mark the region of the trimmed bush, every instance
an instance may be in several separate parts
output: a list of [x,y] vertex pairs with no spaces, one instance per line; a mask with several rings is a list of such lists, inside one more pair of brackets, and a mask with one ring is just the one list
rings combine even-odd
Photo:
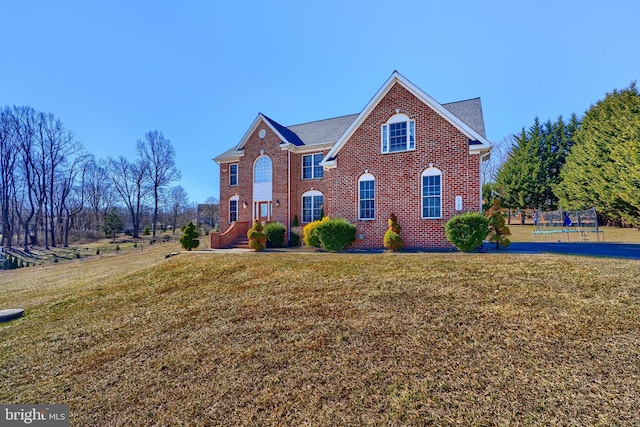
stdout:
[[264,233],[266,234],[267,241],[270,247],[282,247],[284,244],[284,237],[286,230],[285,226],[279,222],[270,222],[265,225],[264,229]]
[[325,217],[321,220],[318,220],[311,222],[304,226],[303,231],[303,237],[304,243],[308,246],[321,247],[321,243],[317,234],[316,231],[317,226],[322,222],[329,220],[329,217]]
[[249,247],[257,251],[261,251],[265,250],[267,238],[266,234],[262,232],[264,228],[261,223],[257,220],[255,220],[253,226],[247,231],[247,236],[249,240]]
[[295,247],[300,246],[300,235],[297,233],[293,231],[292,231],[290,235],[290,242],[289,242],[291,247]]
[[461,251],[468,252],[475,250],[480,246],[489,233],[489,219],[483,215],[477,212],[469,212],[452,217],[445,225],[446,238]]
[[[187,225],[184,230],[183,236],[179,240],[183,248],[189,251],[199,246],[198,233],[195,226],[191,220]],[[152,241],[149,243],[152,244]]]
[[315,231],[322,246],[325,250],[332,252],[341,252],[352,243],[355,241],[356,235],[356,226],[350,223],[345,219],[339,218],[334,219],[324,219],[315,227]]
[[393,251],[397,251],[403,248],[403,240],[399,234],[402,228],[397,221],[397,217],[392,212],[388,221],[389,228],[385,233],[383,241],[384,247]]

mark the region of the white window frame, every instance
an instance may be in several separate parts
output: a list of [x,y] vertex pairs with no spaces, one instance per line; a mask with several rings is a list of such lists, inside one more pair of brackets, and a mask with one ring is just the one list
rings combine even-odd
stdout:
[[[258,157],[254,163],[253,172],[253,183],[256,184],[264,183],[268,183],[272,182],[273,170],[273,162],[269,156],[263,155]],[[267,175],[268,171],[268,180],[266,179]],[[268,164],[268,168],[266,167]]]
[[[239,165],[236,163],[229,165],[229,186],[237,186],[238,184],[238,180],[239,176],[238,175]],[[235,177],[235,185],[232,181],[232,177]],[[232,172],[232,170],[235,166],[235,173]]]
[[[443,210],[442,201],[443,185],[442,172],[437,168],[433,167],[429,167],[422,173],[420,178],[421,188],[421,219],[441,219]],[[425,195],[425,185],[424,179],[430,177],[435,177],[439,177],[439,185],[438,194],[431,194]],[[439,210],[439,216],[425,216],[425,200],[437,200],[437,206]],[[428,209],[434,207],[430,206],[427,206]]]
[[[314,153],[312,154],[302,155],[301,174],[301,179],[304,180],[319,179],[323,178],[323,170],[320,164],[324,156],[322,153]],[[305,166],[305,158],[309,157],[311,158],[311,166]],[[305,169],[311,169],[311,177],[305,177]],[[316,162],[316,158],[319,160]],[[318,174],[315,172],[318,171]]]
[[[237,196],[234,196],[229,199],[228,208],[228,216],[229,222],[230,224],[238,220],[239,214],[239,196],[235,195]],[[232,207],[232,202],[235,202],[236,209],[235,210],[236,217],[235,220],[232,220],[232,212],[231,205]]]
[[[415,120],[411,120],[406,114],[398,113],[389,118],[389,120],[381,126],[381,152],[384,154],[403,152],[415,150]],[[398,124],[400,123],[406,123],[406,137],[403,149],[399,149],[391,150],[391,125]]]
[[[369,173],[364,173],[358,180],[358,220],[375,220],[376,216],[376,181],[374,176]],[[363,198],[361,184],[364,182],[373,182],[373,197],[364,199]],[[373,202],[373,206],[370,208],[366,208],[373,211],[373,215],[371,217],[362,215],[363,210],[362,203],[368,201]]]
[[[312,222],[318,219],[323,219],[319,217],[324,203],[324,198],[323,193],[317,190],[311,190],[302,194],[301,201],[302,223],[307,223]],[[310,219],[305,217],[305,212],[304,199],[307,198],[311,198]],[[317,196],[322,197],[322,202],[319,206],[315,206],[315,201]],[[314,214],[317,210],[318,218],[316,219]]]

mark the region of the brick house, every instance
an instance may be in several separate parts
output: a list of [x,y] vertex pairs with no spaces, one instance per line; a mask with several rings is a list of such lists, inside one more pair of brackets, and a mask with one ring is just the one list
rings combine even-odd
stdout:
[[455,214],[481,210],[481,190],[480,163],[488,158],[492,146],[486,138],[480,98],[445,104],[440,104],[400,74],[394,72],[360,113],[286,127],[259,113],[238,145],[214,158],[220,166],[220,229],[224,232],[211,234],[211,248],[232,246],[237,237],[244,235],[253,220],[282,222],[289,231],[296,215],[301,226],[318,218],[323,210],[327,216],[345,218],[357,226],[356,248],[381,248],[390,213],[395,213],[402,228],[401,236],[407,248],[452,248],[445,236],[443,224]]

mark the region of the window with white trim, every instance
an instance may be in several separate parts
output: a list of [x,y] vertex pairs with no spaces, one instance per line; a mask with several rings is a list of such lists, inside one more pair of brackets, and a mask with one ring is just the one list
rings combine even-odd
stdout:
[[238,164],[231,164],[229,167],[229,184],[230,186],[234,186],[238,185]]
[[359,178],[358,183],[359,191],[358,195],[359,201],[359,219],[364,220],[375,219],[375,179],[372,174],[366,173]]
[[229,223],[232,223],[238,220],[238,205],[239,197],[237,196],[233,196],[229,201]]
[[321,152],[316,154],[304,155],[302,157],[302,179],[314,179],[323,178],[323,169],[320,163],[322,161],[323,155]]
[[316,190],[305,192],[302,196],[302,222],[307,223],[321,219],[322,208],[323,202],[323,196],[321,192]]
[[442,218],[442,186],[441,171],[435,167],[430,167],[423,172],[421,177],[422,183],[422,218]]
[[410,119],[406,114],[399,113],[392,116],[381,128],[381,143],[382,153],[388,153],[415,150],[415,121]]
[[272,182],[272,163],[270,158],[266,156],[262,156],[255,162],[254,169],[254,183],[265,183]]

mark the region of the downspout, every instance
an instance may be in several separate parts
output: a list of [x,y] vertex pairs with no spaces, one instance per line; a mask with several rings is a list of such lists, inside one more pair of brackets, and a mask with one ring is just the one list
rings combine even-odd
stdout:
[[488,156],[490,156],[492,147],[490,147],[489,151],[486,153],[480,156],[479,174],[480,188],[480,195],[479,193],[480,198],[479,202],[480,206],[480,212],[482,212],[482,196],[483,192],[482,171],[482,163],[487,160],[484,160],[485,155],[486,156],[488,160]]
[[291,212],[291,175],[290,162],[291,162],[290,158],[291,150],[289,146],[288,153],[288,176],[287,185],[288,189],[287,206],[287,220],[288,238],[289,246],[291,243],[291,228],[292,224],[290,212]]

